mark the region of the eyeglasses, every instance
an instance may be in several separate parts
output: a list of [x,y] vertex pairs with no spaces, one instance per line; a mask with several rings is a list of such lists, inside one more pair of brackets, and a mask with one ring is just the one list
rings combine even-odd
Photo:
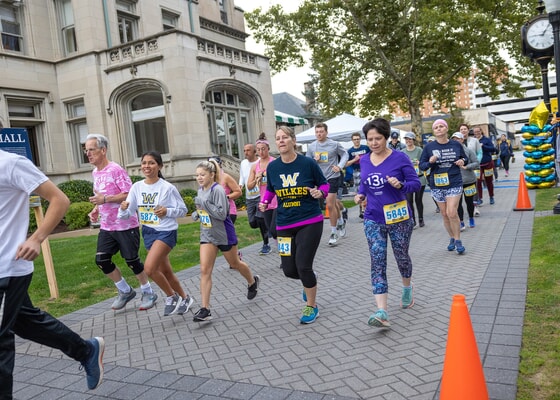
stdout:
[[95,149],[84,149],[83,152],[85,154],[97,152],[97,151],[101,149],[98,148],[93,148]]

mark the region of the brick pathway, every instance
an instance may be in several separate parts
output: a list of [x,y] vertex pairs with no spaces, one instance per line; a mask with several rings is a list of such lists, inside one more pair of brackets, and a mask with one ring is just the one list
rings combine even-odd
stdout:
[[[85,337],[103,336],[106,342],[104,382],[96,391],[87,391],[84,376],[77,363],[58,352],[27,341],[18,340],[15,376],[15,399],[279,399],[392,399],[437,399],[443,365],[452,294],[461,293],[466,296],[490,395],[495,400],[515,400],[529,258],[534,212],[514,212],[519,174],[523,164],[521,159],[513,165],[511,178],[497,182],[496,205],[483,205],[475,230],[467,228],[462,238],[467,251],[462,257],[446,250],[448,239],[428,192],[424,197],[426,226],[414,231],[410,250],[414,266],[415,306],[407,310],[400,309],[400,279],[391,251],[388,258],[390,329],[381,330],[367,326],[368,315],[374,310],[369,275],[369,255],[357,209],[351,209],[347,236],[334,248],[327,247],[329,230],[327,222],[315,266],[319,276],[318,302],[321,315],[314,324],[300,326],[301,284],[284,277],[279,267],[279,255],[258,256],[259,243],[243,249],[244,259],[261,278],[259,294],[253,302],[246,299],[246,286],[240,275],[229,269],[222,257],[217,260],[213,276],[212,309],[214,321],[194,324],[192,315],[163,317],[163,303],[145,313],[130,305],[120,313],[109,310],[112,299],[65,316],[62,320]],[[195,298],[194,311],[199,308],[199,266],[177,274]]]

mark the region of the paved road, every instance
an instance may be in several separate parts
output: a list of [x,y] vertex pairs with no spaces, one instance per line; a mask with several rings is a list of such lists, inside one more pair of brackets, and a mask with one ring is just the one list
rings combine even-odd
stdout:
[[[221,256],[217,261],[213,276],[212,310],[214,321],[194,324],[192,315],[163,317],[163,303],[144,313],[129,305],[124,311],[112,312],[109,300],[65,316],[62,320],[85,337],[103,336],[106,341],[104,382],[96,391],[87,391],[84,376],[77,363],[58,352],[27,341],[18,340],[15,376],[15,399],[34,399],[275,399],[385,399],[437,399],[442,371],[452,295],[460,292],[466,296],[490,395],[495,400],[515,400],[533,219],[533,211],[512,212],[517,200],[519,173],[523,164],[521,158],[512,167],[510,178],[497,182],[496,205],[483,205],[475,229],[467,229],[462,237],[467,252],[461,256],[446,250],[448,238],[428,193],[424,197],[426,226],[413,232],[411,254],[414,266],[415,306],[407,310],[400,309],[400,281],[392,253],[388,257],[390,329],[376,329],[367,325],[367,319],[374,309],[369,276],[369,255],[357,209],[351,209],[347,236],[334,249],[327,246],[329,229],[327,223],[315,266],[319,276],[318,302],[321,315],[314,324],[300,326],[301,284],[284,277],[279,268],[279,255],[258,256],[258,243],[243,249],[244,258],[261,278],[259,294],[255,300],[247,301],[245,284],[239,274],[230,270]],[[190,293],[199,299],[199,266],[177,274]],[[529,193],[534,205],[534,192]]]

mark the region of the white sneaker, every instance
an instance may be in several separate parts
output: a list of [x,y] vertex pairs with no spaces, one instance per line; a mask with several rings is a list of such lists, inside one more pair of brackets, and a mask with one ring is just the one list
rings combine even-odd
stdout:
[[474,216],[480,216],[480,212],[478,207],[476,206],[475,205],[474,212]]
[[345,237],[346,235],[346,227],[345,229],[346,223],[344,222],[341,224],[337,224],[337,228],[338,234],[340,237]]
[[329,246],[334,246],[338,242],[339,238],[338,234],[334,233],[331,233],[330,237],[328,242]]

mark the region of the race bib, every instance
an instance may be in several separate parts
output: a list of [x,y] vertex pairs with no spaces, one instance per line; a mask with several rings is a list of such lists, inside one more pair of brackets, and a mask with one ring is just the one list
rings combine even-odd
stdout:
[[404,200],[399,202],[383,206],[386,224],[392,224],[407,220],[409,219],[408,207],[407,206],[407,202],[408,201]]
[[480,177],[480,169],[475,169],[477,170],[474,170],[475,175],[478,180]]
[[255,185],[253,188],[254,189],[250,189],[247,191],[247,195],[251,196],[255,196],[260,193],[259,187]]
[[414,168],[415,170],[417,175],[420,176],[422,173],[419,168],[418,165],[415,165]]
[[434,174],[434,182],[436,186],[448,186],[450,182],[449,183],[449,178],[448,173],[441,173],[439,174]]
[[492,156],[492,160],[497,160],[498,159],[498,155],[497,154],[493,154]]
[[323,163],[325,163],[329,161],[328,156],[328,152],[319,152],[315,154],[318,154],[319,156],[318,162]]
[[280,256],[291,256],[291,246],[292,238],[290,237],[277,237],[278,247],[278,252]]
[[464,195],[468,197],[474,196],[477,192],[477,189],[475,183],[464,188]]
[[267,176],[265,175],[263,175],[261,179],[261,185],[266,185],[267,181]]
[[143,225],[159,225],[160,220],[154,212],[155,208],[154,206],[139,206],[138,208],[139,222]]
[[490,177],[494,175],[493,169],[485,169],[484,172],[484,176],[486,177]]
[[212,226],[210,217],[206,211],[202,210],[198,210],[199,219],[202,226],[206,228],[211,228]]

